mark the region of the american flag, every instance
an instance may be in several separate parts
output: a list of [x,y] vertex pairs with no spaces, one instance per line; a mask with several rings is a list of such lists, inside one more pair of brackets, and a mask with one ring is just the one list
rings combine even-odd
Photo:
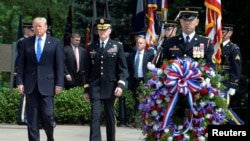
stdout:
[[155,25],[154,27],[155,21],[154,22],[155,17],[154,19],[155,16],[154,11],[157,10],[157,0],[148,0],[147,5],[147,14],[146,14],[148,21],[148,25],[146,37],[147,47],[146,45],[146,49],[147,51],[152,44],[152,42],[155,42],[156,40]]
[[216,63],[219,64],[221,63],[221,50],[220,46],[222,42],[222,19],[221,0],[205,0],[206,12],[205,30],[206,35],[211,39],[214,45],[214,50],[215,54],[214,58]]

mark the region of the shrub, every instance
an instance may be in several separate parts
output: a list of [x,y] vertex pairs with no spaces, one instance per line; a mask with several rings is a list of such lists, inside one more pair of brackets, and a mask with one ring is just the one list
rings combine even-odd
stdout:
[[[90,114],[90,103],[85,101],[83,98],[83,88],[79,87],[77,87],[67,90],[63,90],[60,95],[55,96],[55,117],[57,124],[80,124],[84,123],[89,122]],[[18,89],[13,89],[11,93],[9,88],[1,88],[0,91],[0,122],[8,123],[13,124],[17,124],[18,111],[18,107],[20,98],[20,96],[17,90]],[[133,103],[134,103],[132,98],[131,93],[129,90],[125,90],[123,94],[125,100],[125,104],[126,106],[124,107],[127,114],[126,119],[127,120],[131,119],[133,117],[132,113],[133,109]],[[118,114],[119,112],[119,100],[118,100],[115,106]],[[118,119],[119,121],[119,116]]]

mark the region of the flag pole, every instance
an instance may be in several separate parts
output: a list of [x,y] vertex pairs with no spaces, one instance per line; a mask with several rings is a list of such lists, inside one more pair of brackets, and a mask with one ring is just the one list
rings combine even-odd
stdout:
[[91,42],[93,42],[94,35],[94,31],[95,27],[94,28],[96,17],[97,19],[97,15],[96,4],[96,0],[93,0],[93,12],[92,21],[91,34]]
[[158,44],[156,50],[157,48],[157,52],[155,56],[152,61],[152,64],[156,65],[157,64],[162,53],[162,47],[164,40],[164,25],[163,21],[166,21],[167,20],[168,6],[168,0],[162,0],[161,3],[161,21],[160,19],[161,25],[161,29],[160,33],[161,32],[158,40]]

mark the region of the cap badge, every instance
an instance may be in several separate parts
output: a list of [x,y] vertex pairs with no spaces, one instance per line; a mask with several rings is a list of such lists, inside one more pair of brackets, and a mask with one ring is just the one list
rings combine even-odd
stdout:
[[104,19],[100,19],[100,23],[103,24],[104,23]]

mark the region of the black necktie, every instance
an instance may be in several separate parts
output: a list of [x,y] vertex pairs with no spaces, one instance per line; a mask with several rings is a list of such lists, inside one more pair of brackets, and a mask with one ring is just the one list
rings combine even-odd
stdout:
[[186,43],[185,41],[186,47],[188,46],[190,37],[188,36],[186,36]]
[[101,52],[105,51],[104,50],[104,42],[102,42],[101,45]]

